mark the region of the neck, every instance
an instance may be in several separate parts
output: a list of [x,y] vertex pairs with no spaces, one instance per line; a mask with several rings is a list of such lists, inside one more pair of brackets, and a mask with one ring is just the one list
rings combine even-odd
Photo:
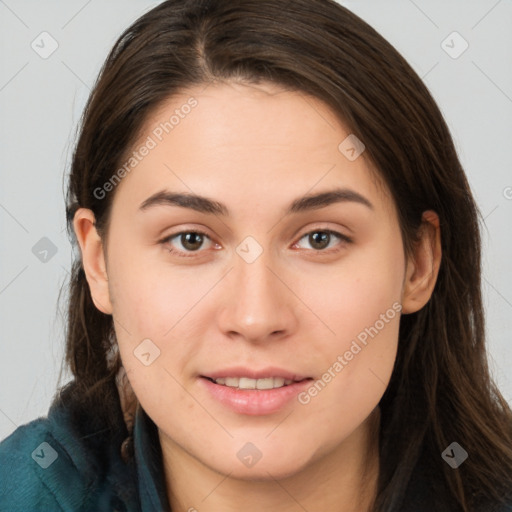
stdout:
[[172,512],[206,512],[231,511],[259,512],[263,510],[279,510],[283,512],[297,512],[321,510],[332,510],[347,512],[370,512],[376,494],[379,469],[379,452],[378,437],[380,421],[380,412],[378,406],[364,423],[340,444],[319,459],[290,476],[279,480],[271,477],[265,480],[242,480],[217,472],[183,450],[163,434],[159,433],[163,457],[167,491]]

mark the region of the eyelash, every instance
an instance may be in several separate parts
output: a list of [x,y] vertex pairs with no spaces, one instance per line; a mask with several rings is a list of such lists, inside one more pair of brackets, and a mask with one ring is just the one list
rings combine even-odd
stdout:
[[[203,252],[200,249],[196,251],[181,251],[169,247],[168,244],[171,240],[185,234],[197,234],[202,236],[211,240],[207,233],[199,230],[192,229],[190,230],[181,231],[166,237],[159,242],[166,246],[166,250],[170,253],[177,256],[186,258],[195,257],[197,253]],[[318,228],[307,232],[300,237],[298,241],[294,245],[307,236],[313,233],[326,233],[335,236],[345,243],[349,244],[353,242],[351,238],[336,231]],[[310,249],[314,252],[332,254],[337,253],[343,249],[339,248],[333,249]]]

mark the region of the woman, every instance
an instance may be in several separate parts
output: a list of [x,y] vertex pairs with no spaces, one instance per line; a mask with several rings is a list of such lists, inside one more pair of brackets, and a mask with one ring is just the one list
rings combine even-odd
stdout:
[[394,48],[358,17],[330,0],[251,0],[230,1],[170,0],[147,12],[122,35],[109,55],[85,110],[69,179],[67,216],[70,232],[80,247],[81,259],[74,263],[70,286],[66,360],[75,378],[58,393],[47,416],[18,429],[0,445],[2,460],[1,510],[48,510],[299,511],[512,511],[512,412],[490,378],[486,359],[481,288],[478,212],[445,121],[424,84]]

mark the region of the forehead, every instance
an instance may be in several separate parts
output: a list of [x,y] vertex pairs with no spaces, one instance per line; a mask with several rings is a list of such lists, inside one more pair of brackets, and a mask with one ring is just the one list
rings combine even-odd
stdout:
[[[201,148],[228,156],[239,150],[246,152],[256,148],[269,147],[275,152],[323,153],[330,148],[332,153],[336,151],[337,144],[333,147],[333,134],[335,142],[338,137],[335,132],[346,132],[345,128],[325,104],[301,92],[286,90],[275,84],[245,85],[234,83],[223,83],[195,87],[182,92],[167,99],[149,116],[143,126],[142,135],[153,133],[159,139],[159,131],[163,130],[161,142],[172,144],[171,138],[200,141]],[[179,149],[175,143],[173,150]],[[187,108],[193,102],[195,106]]]
[[[275,84],[244,85],[233,83],[199,85],[171,96],[150,113],[141,128],[138,139],[127,154],[123,162],[132,161],[115,194],[139,203],[162,188],[224,198],[245,196],[254,199],[258,191],[264,194],[260,199],[266,203],[272,201],[287,202],[290,198],[330,187],[348,186],[368,195],[377,196],[382,187],[363,152],[359,158],[350,160],[344,150],[352,141],[350,132],[325,103],[302,92],[286,90]],[[389,195],[385,194],[378,199],[386,201]]]

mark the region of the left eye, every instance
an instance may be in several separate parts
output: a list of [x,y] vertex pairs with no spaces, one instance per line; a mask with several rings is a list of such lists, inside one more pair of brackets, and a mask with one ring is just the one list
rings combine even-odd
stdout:
[[302,236],[295,246],[299,244],[300,240],[307,238],[308,243],[310,243],[313,248],[318,251],[322,251],[328,248],[333,238],[337,238],[338,240],[342,240],[348,243],[352,241],[350,238],[340,233],[331,230],[327,230],[317,229],[318,230],[311,231]]

